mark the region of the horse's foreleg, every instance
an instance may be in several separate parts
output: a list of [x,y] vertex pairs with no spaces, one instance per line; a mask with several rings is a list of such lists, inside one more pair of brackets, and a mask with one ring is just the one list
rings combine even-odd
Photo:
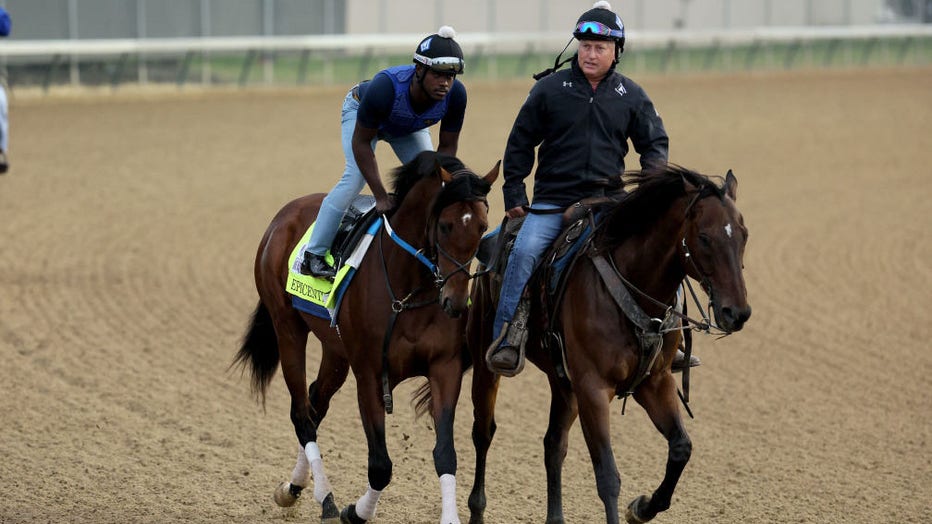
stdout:
[[495,420],[495,407],[499,382],[499,376],[488,370],[485,364],[483,348],[477,360],[474,358],[472,386],[472,396],[474,419],[472,427],[472,440],[474,445],[476,457],[475,462],[475,476],[473,486],[468,501],[470,512],[470,524],[484,524],[484,514],[487,504],[485,489],[485,483],[487,460],[487,455],[497,428]]
[[[621,482],[611,445],[609,421],[609,402],[611,395],[611,388],[599,388],[594,384],[590,384],[577,391],[580,422],[593,466],[596,480],[598,497],[603,501],[607,524],[617,524],[619,520],[617,505]],[[578,388],[582,381],[576,381]]]
[[691,455],[692,445],[683,425],[678,405],[674,377],[668,372],[654,377],[642,384],[635,394],[635,398],[639,404],[643,406],[651,420],[668,441],[668,456],[664,478],[659,486],[650,497],[644,496],[638,497],[629,505],[627,513],[628,522],[637,523],[650,521],[659,513],[668,509],[677,483]]
[[552,395],[548,427],[544,438],[545,458],[545,467],[547,475],[547,524],[560,524],[564,522],[562,499],[562,468],[568,448],[568,433],[577,415],[577,408],[575,396],[569,391],[562,389],[557,379],[550,377],[550,383]]
[[433,455],[436,471],[440,481],[442,501],[441,524],[460,524],[456,500],[456,482],[457,458],[454,443],[454,424],[456,403],[461,389],[462,369],[458,356],[453,360],[431,366],[429,381],[431,394],[431,413],[433,417],[436,431],[436,439]]
[[470,513],[470,524],[483,524],[487,501],[485,491],[485,483],[487,455],[496,431],[496,424],[494,414],[500,377],[488,370],[485,361],[485,353],[492,340],[492,325],[495,311],[488,290],[489,276],[477,278],[473,293],[473,304],[470,312],[467,329],[468,344],[473,364],[473,374],[471,390],[474,418],[472,429],[472,439],[476,453],[474,482],[468,501]]

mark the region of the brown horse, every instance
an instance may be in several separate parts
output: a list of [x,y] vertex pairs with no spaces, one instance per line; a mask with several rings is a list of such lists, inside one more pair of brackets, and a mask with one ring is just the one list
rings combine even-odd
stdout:
[[[598,495],[603,502],[606,522],[619,523],[618,502],[620,479],[610,441],[609,405],[615,396],[633,396],[668,442],[669,451],[664,479],[652,495],[638,497],[628,506],[627,522],[646,522],[669,507],[675,486],[691,454],[691,442],[683,427],[671,365],[680,337],[680,322],[685,320],[708,331],[707,323],[692,321],[674,309],[677,290],[686,275],[700,282],[708,297],[720,331],[729,333],[740,330],[752,311],[747,303],[742,261],[748,231],[735,204],[737,180],[729,170],[721,187],[707,177],[672,165],[652,170],[626,174],[627,181],[638,185],[593,221],[594,231],[572,267],[561,300],[557,301],[554,320],[565,346],[565,360],[546,347],[560,346],[551,335],[545,340],[540,296],[532,298],[526,357],[547,374],[552,393],[549,423],[544,440],[547,481],[547,523],[564,523],[561,495],[561,471],[567,448],[567,432],[579,415],[595,474]],[[485,351],[490,343],[499,276],[489,273],[475,280],[468,334],[475,369],[472,390],[475,414],[473,438],[476,449],[476,479],[469,500],[472,523],[482,523],[486,504],[485,489],[486,456],[496,428],[494,410],[499,378],[485,366]]]
[[[300,447],[292,477],[275,491],[276,503],[290,507],[314,476],[314,499],[323,506],[322,522],[365,522],[373,517],[380,494],[390,482],[392,467],[385,440],[385,413],[391,411],[391,391],[400,381],[417,376],[428,377],[415,398],[419,413],[430,411],[436,428],[435,465],[442,489],[442,523],[458,522],[455,494],[456,457],[453,438],[454,412],[468,358],[464,357],[465,312],[469,297],[470,265],[488,224],[486,196],[498,175],[499,163],[482,179],[456,159],[427,151],[395,171],[393,184],[397,205],[377,234],[344,294],[335,323],[295,309],[285,289],[289,255],[318,213],[323,194],[309,195],[290,202],[275,216],[261,240],[255,263],[255,278],[260,300],[235,362],[250,370],[255,393],[262,398],[279,364],[292,399],[290,413]],[[327,413],[331,399],[344,382],[351,368],[357,383],[359,409],[368,445],[368,489],[356,503],[337,510],[318,447],[318,430]],[[316,380],[307,387],[305,347],[309,330],[321,341],[322,357]]]

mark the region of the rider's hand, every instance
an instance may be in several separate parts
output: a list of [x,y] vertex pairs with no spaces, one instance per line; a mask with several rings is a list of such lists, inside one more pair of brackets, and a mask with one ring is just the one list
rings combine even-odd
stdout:
[[521,217],[526,215],[526,212],[523,206],[518,206],[513,208],[506,211],[506,216],[512,219]]
[[387,194],[381,198],[376,197],[376,209],[378,214],[386,214],[394,208],[395,204],[394,194]]

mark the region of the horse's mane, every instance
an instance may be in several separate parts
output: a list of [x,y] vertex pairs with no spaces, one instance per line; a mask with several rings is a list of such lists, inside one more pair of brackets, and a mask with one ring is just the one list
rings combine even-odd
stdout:
[[[456,200],[477,200],[483,198],[490,191],[491,185],[467,168],[458,158],[433,151],[425,151],[420,153],[412,160],[394,170],[392,174],[392,186],[395,199],[396,207],[401,203],[412,189],[420,180],[435,175],[437,162],[447,171],[455,176],[454,182],[446,185],[437,199],[437,203],[440,207]],[[467,177],[460,177],[461,173],[472,175]]]
[[640,171],[631,171],[624,173],[623,178],[626,187],[636,184],[636,187],[624,196],[615,206],[608,210],[595,239],[596,244],[600,247],[615,247],[628,237],[646,231],[659,220],[676,200],[686,195],[688,191],[698,191],[698,197],[713,196],[724,199],[724,189],[707,176],[674,164],[663,164],[646,168]]
[[400,203],[416,184],[422,179],[434,175],[436,171],[436,164],[438,160],[443,168],[452,173],[466,168],[461,161],[455,157],[431,151],[425,151],[420,153],[412,160],[394,169],[391,176],[391,183],[396,203]]

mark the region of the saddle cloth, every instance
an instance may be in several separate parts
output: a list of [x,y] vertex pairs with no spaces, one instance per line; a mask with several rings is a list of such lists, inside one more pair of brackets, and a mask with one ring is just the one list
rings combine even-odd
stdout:
[[367,195],[361,195],[355,199],[350,208],[344,216],[333,244],[334,248],[326,256],[328,262],[339,269],[333,281],[302,274],[300,268],[314,225],[309,227],[291,253],[288,260],[289,273],[286,283],[286,291],[292,295],[292,303],[295,308],[306,313],[331,321],[331,326],[335,324],[341,300],[358,267],[382,224],[382,218],[374,212],[375,199]]

